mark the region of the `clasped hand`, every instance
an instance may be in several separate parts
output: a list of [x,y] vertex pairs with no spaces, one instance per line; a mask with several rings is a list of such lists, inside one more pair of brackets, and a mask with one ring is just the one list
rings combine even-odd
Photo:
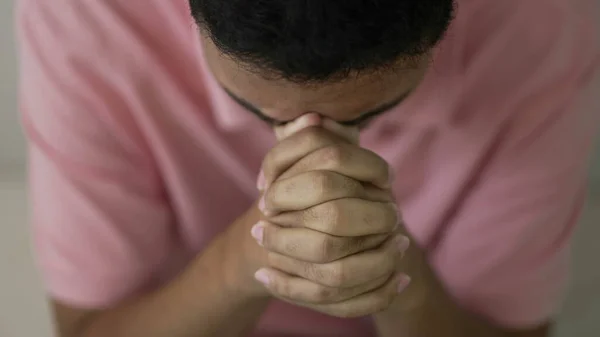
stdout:
[[359,146],[355,134],[330,121],[331,127],[317,125],[301,127],[299,123],[307,124],[306,119],[299,119],[278,132],[280,141],[265,158],[258,184],[263,193],[259,207],[265,218],[252,228],[251,234],[266,251],[267,266],[257,271],[255,276],[274,297],[336,317],[354,317],[372,314],[386,309],[411,280],[408,276],[398,271],[398,264],[409,245],[409,239],[401,233],[400,218],[391,190],[390,169],[385,161],[374,153]]

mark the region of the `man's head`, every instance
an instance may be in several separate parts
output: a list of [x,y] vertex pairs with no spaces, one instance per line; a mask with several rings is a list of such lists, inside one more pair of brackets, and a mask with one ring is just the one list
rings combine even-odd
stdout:
[[441,39],[452,17],[454,0],[201,0],[189,0],[192,14],[200,26],[207,61],[215,77],[235,100],[268,121],[276,124],[289,121],[307,112],[314,112],[338,121],[357,124],[396,105],[420,83],[430,62],[432,47]]

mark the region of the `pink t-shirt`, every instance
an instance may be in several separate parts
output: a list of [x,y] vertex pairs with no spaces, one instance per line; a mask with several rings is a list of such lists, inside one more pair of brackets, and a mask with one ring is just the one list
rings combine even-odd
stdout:
[[[37,256],[49,295],[72,305],[93,308],[107,307],[166,283],[257,198],[255,183],[260,163],[275,141],[270,129],[230,99],[216,84],[203,63],[198,34],[185,0],[110,0],[19,0],[17,12],[21,67],[21,105],[26,132],[29,138],[32,221]],[[513,327],[529,326],[549,319],[558,308],[568,274],[569,242],[584,200],[587,163],[598,121],[600,100],[593,101],[587,87],[600,60],[591,9],[583,0],[459,0],[457,17],[435,55],[435,60],[422,85],[404,104],[374,121],[362,134],[362,145],[380,154],[394,167],[397,179],[394,187],[407,227],[425,250],[444,285],[461,305],[496,322]],[[373,331],[368,319],[346,320],[332,318],[275,301],[259,323],[258,335],[339,336],[367,336]]]

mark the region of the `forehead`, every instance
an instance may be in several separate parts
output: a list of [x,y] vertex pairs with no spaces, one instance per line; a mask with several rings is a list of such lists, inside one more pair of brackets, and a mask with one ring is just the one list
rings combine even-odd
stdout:
[[363,112],[372,110],[384,103],[393,101],[407,92],[412,91],[421,81],[429,64],[429,58],[426,56],[410,65],[399,65],[398,68],[380,72],[352,75],[342,80],[328,83],[301,84],[267,76],[264,76],[241,65],[229,57],[223,55],[209,43],[204,46],[206,60],[216,79],[234,95],[253,105],[266,115],[277,120],[291,120],[307,112],[315,112],[335,120],[349,120],[359,117]]

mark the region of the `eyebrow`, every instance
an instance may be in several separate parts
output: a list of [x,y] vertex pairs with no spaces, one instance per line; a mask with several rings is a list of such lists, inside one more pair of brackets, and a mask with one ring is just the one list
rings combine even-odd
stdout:
[[[364,113],[354,119],[346,121],[340,121],[337,123],[347,126],[357,126],[368,120],[388,111],[403,102],[412,91],[409,91],[404,93],[399,97],[374,109]],[[245,100],[237,96],[225,87],[221,86],[231,99],[233,99],[235,102],[249,111],[265,122],[276,126],[283,125],[290,121],[281,121],[270,117],[264,114],[261,110]]]

